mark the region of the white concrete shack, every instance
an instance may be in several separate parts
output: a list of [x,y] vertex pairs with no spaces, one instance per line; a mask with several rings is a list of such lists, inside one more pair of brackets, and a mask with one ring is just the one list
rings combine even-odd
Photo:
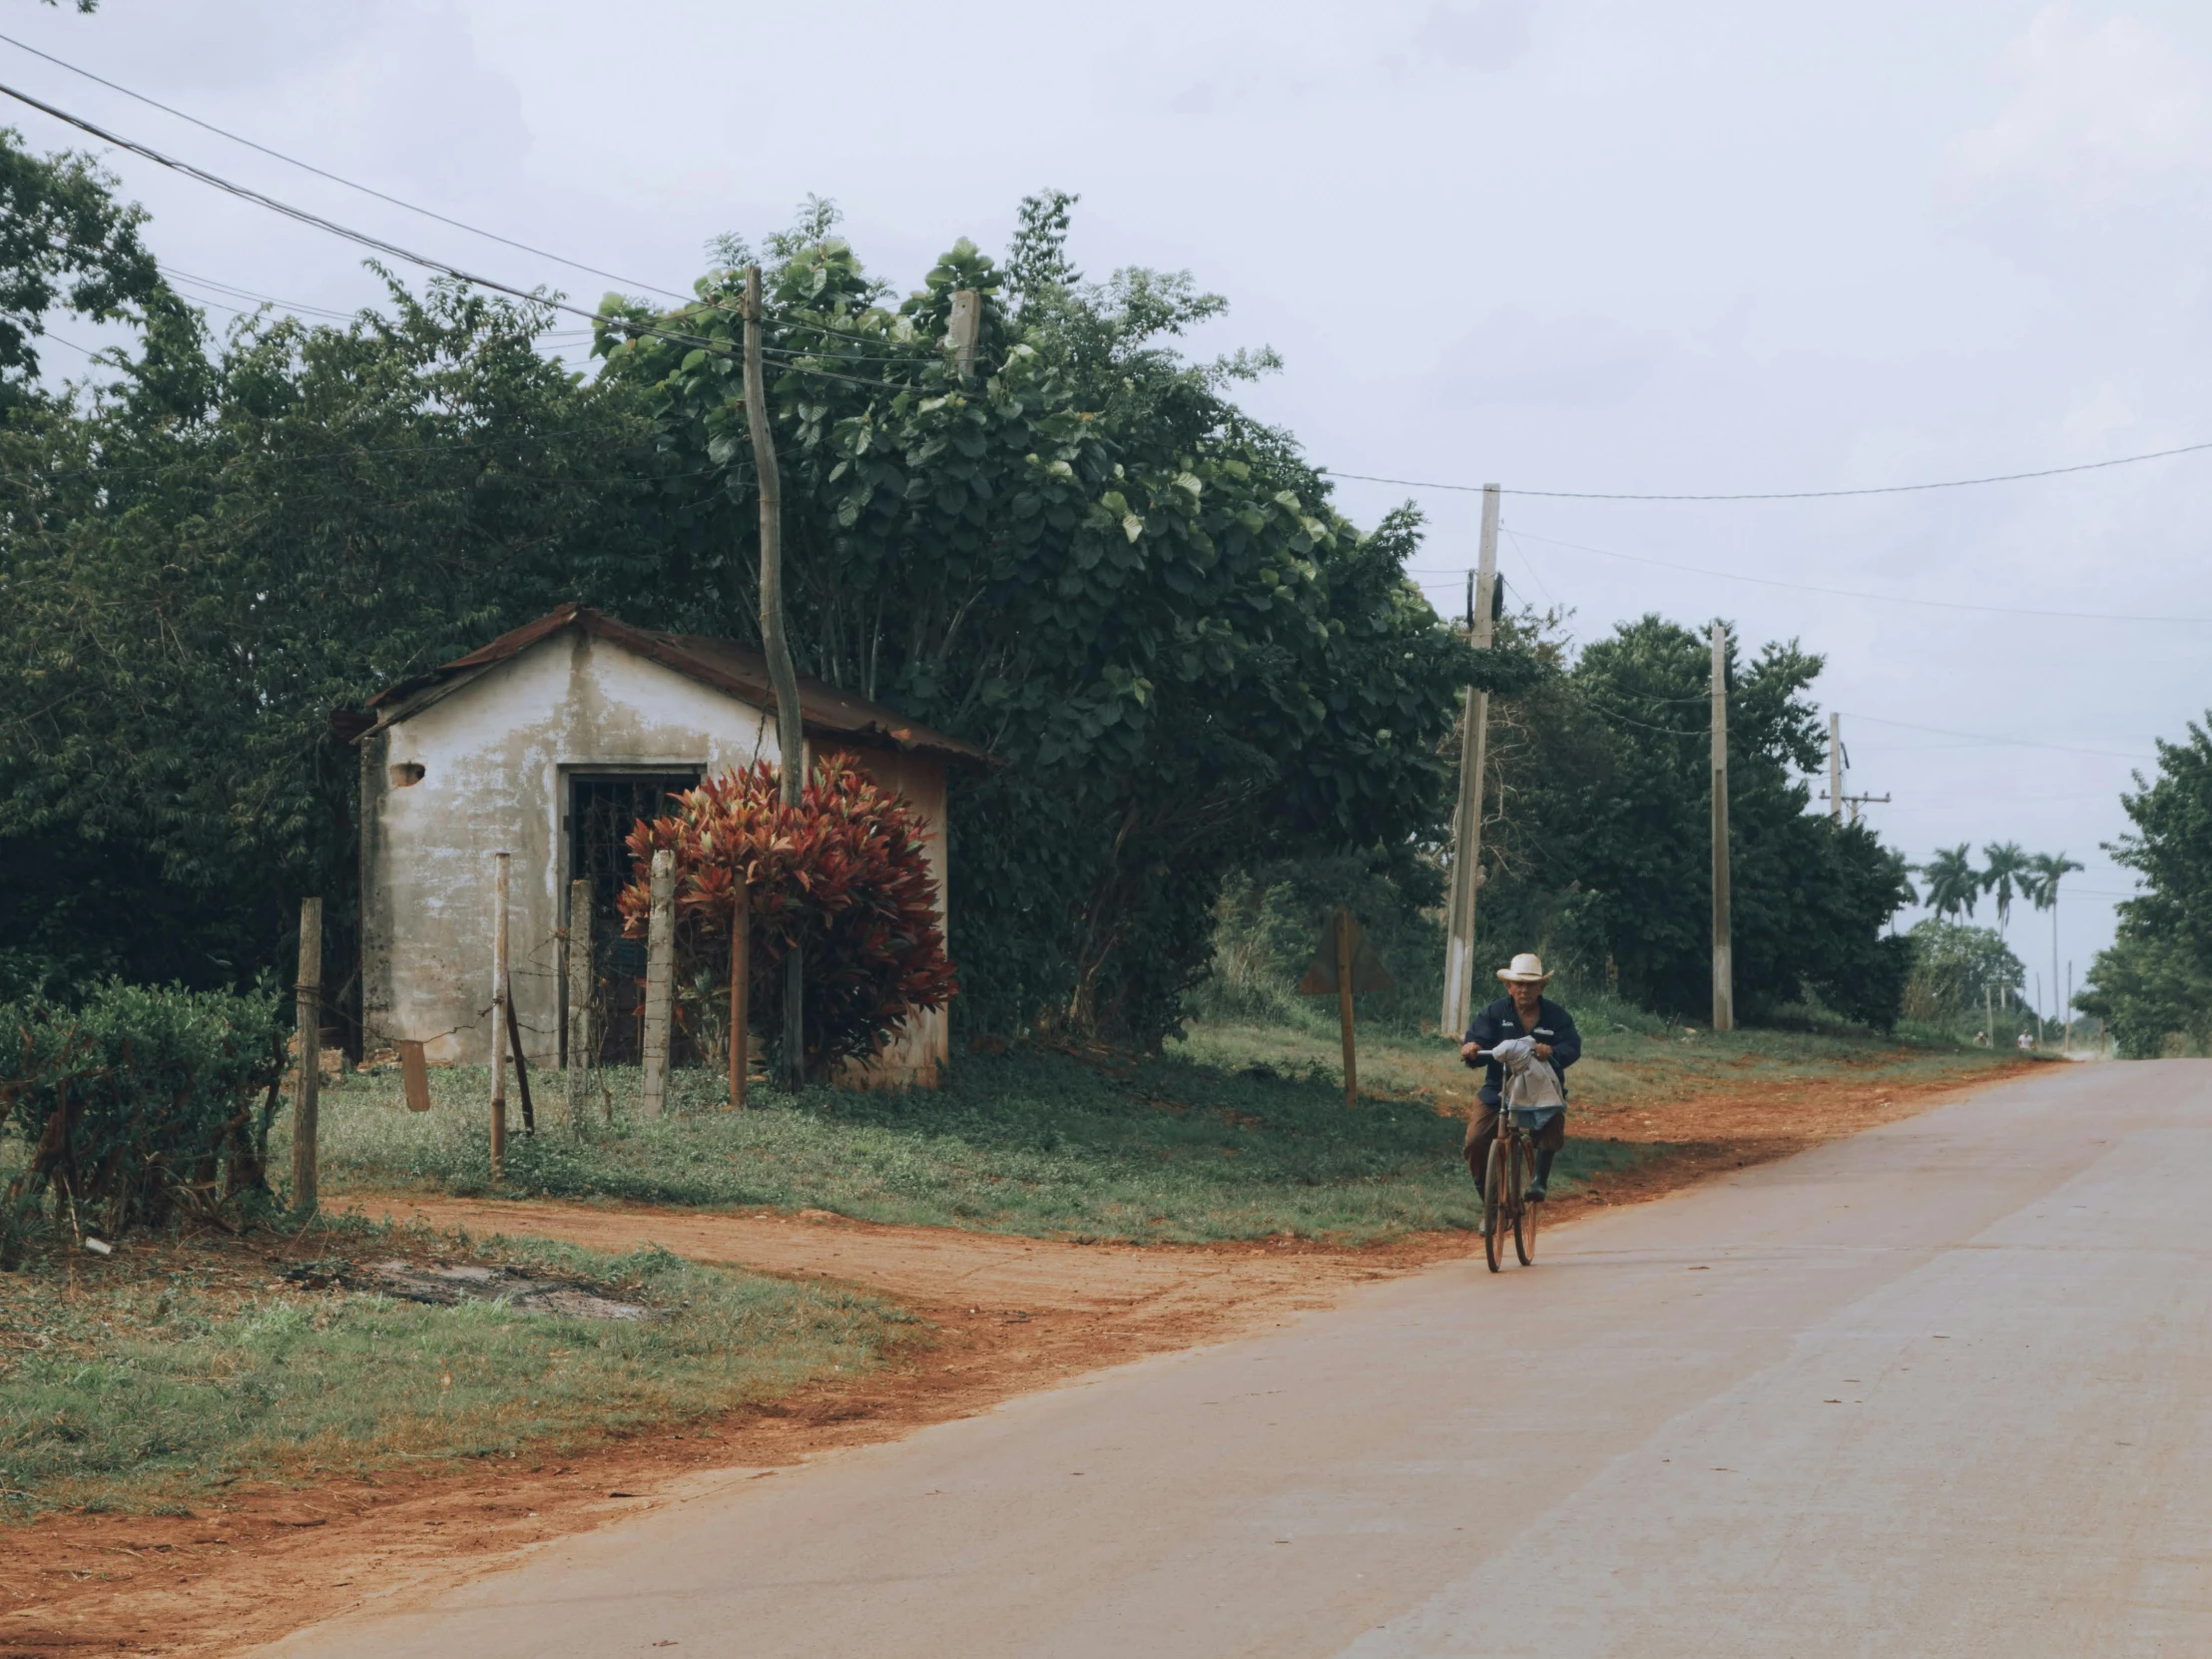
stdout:
[[[531,1066],[548,1069],[565,1062],[567,989],[563,943],[572,880],[592,882],[602,1060],[635,1060],[642,1034],[643,944],[622,940],[613,901],[632,873],[624,837],[672,792],[779,755],[773,695],[762,653],[731,641],[644,631],[572,604],[372,699],[373,724],[358,739],[362,771],[360,970],[364,1043],[372,1050],[406,1038],[421,1041],[432,1063],[489,1062],[494,854],[510,853],[510,968],[523,1051]],[[819,681],[800,682],[809,756],[838,754],[910,803],[924,822],[940,916],[947,916],[944,827],[948,769],[988,766],[983,752]],[[886,1052],[869,1081],[933,1086],[947,1054],[945,1015],[922,1014]]]

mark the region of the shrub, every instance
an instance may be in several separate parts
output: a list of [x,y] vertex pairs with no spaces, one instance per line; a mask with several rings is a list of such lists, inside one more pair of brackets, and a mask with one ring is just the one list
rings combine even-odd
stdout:
[[46,1003],[0,1004],[0,1129],[29,1147],[29,1162],[7,1192],[9,1219],[51,1190],[82,1226],[99,1225],[116,1234],[136,1225],[158,1225],[180,1207],[211,1214],[245,1190],[260,1190],[270,1110],[255,1118],[254,1096],[275,1086],[284,1066],[284,1032],[276,996],[135,986],[115,979],[96,988],[74,1009]]
[[911,1014],[945,1005],[957,990],[915,815],[901,797],[881,789],[849,766],[820,763],[797,808],[781,804],[778,769],[766,763],[707,783],[679,797],[674,814],[639,824],[629,837],[635,877],[619,898],[627,935],[640,938],[648,931],[651,856],[663,847],[675,853],[678,980],[713,974],[726,985],[736,882],[741,871],[751,887],[751,974],[754,1009],[780,1007],[785,968],[796,940],[803,948],[807,1072],[817,1076],[838,1060],[872,1061]]

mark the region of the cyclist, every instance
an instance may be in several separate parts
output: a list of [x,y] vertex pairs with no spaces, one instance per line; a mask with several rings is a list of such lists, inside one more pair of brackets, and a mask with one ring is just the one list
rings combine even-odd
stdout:
[[[1536,953],[1519,953],[1497,975],[1509,993],[1474,1014],[1460,1052],[1466,1066],[1486,1065],[1486,1073],[1462,1148],[1477,1189],[1481,1188],[1489,1151],[1497,1132],[1504,1067],[1495,1051],[1499,1044],[1517,1038],[1533,1039],[1533,1063],[1548,1064],[1559,1079],[1559,1100],[1566,1100],[1564,1073],[1581,1055],[1580,1035],[1568,1010],[1540,994],[1549,977]],[[1536,1171],[1526,1199],[1543,1201],[1554,1160],[1565,1139],[1565,1111],[1563,1105],[1535,1131]]]

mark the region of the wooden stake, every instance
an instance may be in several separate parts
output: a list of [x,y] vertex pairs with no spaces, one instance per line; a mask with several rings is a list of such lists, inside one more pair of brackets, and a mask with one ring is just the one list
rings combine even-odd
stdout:
[[750,903],[749,884],[741,874],[735,885],[729,1000],[729,1110],[742,1111],[746,1109],[750,1007]]
[[523,1128],[526,1136],[534,1136],[535,1128],[534,1109],[528,1077],[526,1055],[510,985],[507,998],[505,1023],[522,1109]]
[[1716,620],[1711,629],[1711,710],[1712,1029],[1719,1033],[1733,1030],[1732,929],[1730,907],[1729,798],[1726,684],[1727,638],[1725,626]]
[[587,878],[571,882],[568,935],[568,1016],[566,1106],[569,1129],[580,1136],[585,1126],[592,1054],[590,1010],[594,980],[594,940],[592,906],[592,884]]
[[1341,1025],[1346,1097],[1348,1108],[1358,1105],[1353,984],[1355,957],[1352,919],[1346,907],[1338,906],[1334,913],[1338,993]]
[[658,1118],[664,1112],[673,1018],[674,886],[673,852],[665,848],[654,853],[651,868],[648,956],[641,1109],[646,1117]]
[[502,1178],[506,1137],[506,1065],[509,929],[508,924],[509,854],[495,853],[493,904],[493,997],[491,1047],[490,1177],[495,1183]]
[[321,970],[321,898],[308,897],[301,900],[296,983],[296,1022],[299,1048],[292,1157],[292,1189],[294,1208],[302,1214],[312,1214],[318,1202],[318,1130],[320,986]]

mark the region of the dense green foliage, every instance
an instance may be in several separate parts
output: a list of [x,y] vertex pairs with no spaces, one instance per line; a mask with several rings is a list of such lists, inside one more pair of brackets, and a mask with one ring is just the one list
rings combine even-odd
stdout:
[[2212,1045],[2212,731],[2192,722],[2185,742],[2158,744],[2158,777],[2121,800],[2134,830],[2109,848],[2118,862],[2140,875],[2146,891],[2120,905],[2116,940],[2092,963],[2087,990],[2075,1000],[2082,1010],[2107,1021],[2122,1055],[2136,1058],[2157,1057],[2173,1037],[2190,1041],[2201,1051]]
[[[1011,764],[953,797],[952,862],[968,1024],[1006,1029],[1051,1020],[1157,1041],[1207,959],[1214,894],[1235,867],[1283,851],[1397,843],[1432,830],[1445,806],[1441,746],[1458,686],[1511,662],[1476,663],[1401,574],[1418,532],[1408,513],[1364,536],[1330,509],[1324,484],[1287,436],[1247,420],[1227,392],[1260,358],[1194,367],[1173,350],[1176,335],[1222,307],[1183,278],[1138,272],[1082,286],[1060,254],[1065,199],[1032,202],[1010,263],[1020,290],[964,243],[895,306],[818,211],[770,249],[772,403],[785,470],[786,561],[801,668],[988,746]],[[718,267],[694,307],[661,320],[687,343],[608,330],[605,372],[577,377],[540,349],[548,313],[436,287],[336,329],[255,317],[212,346],[193,312],[146,309],[143,344],[105,389],[0,411],[0,645],[15,670],[0,687],[0,994],[67,994],[107,975],[234,986],[283,959],[298,895],[324,895],[329,959],[351,964],[358,768],[343,717],[380,689],[570,599],[648,626],[752,638],[755,510],[733,355],[732,276]],[[941,343],[955,287],[985,294],[981,361],[964,380]],[[134,213],[110,207],[118,230],[85,254],[115,283],[135,271]],[[106,305],[105,289],[48,287],[22,303]],[[56,199],[91,177],[55,163],[43,188]],[[331,974],[341,1015],[354,993],[343,969]]]
[[[1437,619],[1401,572],[1418,534],[1409,511],[1364,536],[1330,508],[1324,483],[1286,435],[1250,421],[1227,395],[1256,359],[1190,365],[1173,350],[1174,338],[1224,307],[1183,278],[1126,271],[1101,285],[1077,283],[1060,251],[1066,199],[1032,200],[1007,275],[963,242],[895,306],[822,215],[771,246],[766,339],[782,473],[789,605],[800,668],[985,745],[1011,765],[953,800],[952,868],[968,1016],[1003,1028],[1042,1020],[1156,1041],[1208,960],[1211,904],[1228,871],[1281,852],[1399,843],[1433,829],[1444,808],[1452,692],[1478,674],[1511,675],[1510,659],[1481,663]],[[712,483],[688,509],[687,543],[728,588],[728,631],[750,634],[757,560],[751,448],[737,395],[738,272],[723,268],[701,280],[699,303],[652,320],[681,338],[606,339],[612,380],[645,387],[672,469]],[[957,289],[982,295],[980,357],[968,377],[940,344]]]
[[137,1225],[158,1224],[179,1209],[212,1215],[243,1191],[258,1191],[283,1048],[276,997],[266,994],[192,993],[173,987],[138,987],[118,981],[99,986],[71,1009],[37,1004],[0,1004],[0,1132],[29,1148],[25,1167],[6,1193],[4,1227],[13,1227],[23,1207],[52,1192],[56,1211],[80,1226],[115,1234]]

